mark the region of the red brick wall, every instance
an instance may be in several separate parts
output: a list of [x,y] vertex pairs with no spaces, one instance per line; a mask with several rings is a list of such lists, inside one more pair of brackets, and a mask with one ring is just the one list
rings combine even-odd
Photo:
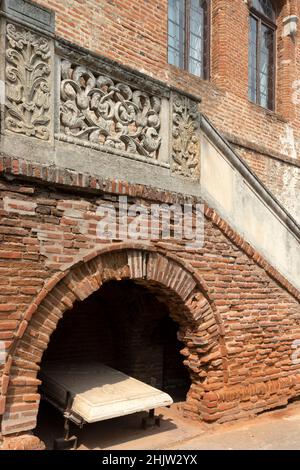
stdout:
[[[299,188],[299,163],[283,161],[281,138],[285,136],[287,123],[294,131],[295,137],[299,136],[299,110],[291,102],[291,84],[300,70],[298,40],[294,46],[289,38],[281,40],[281,21],[289,12],[285,1],[279,11],[278,28],[277,108],[275,113],[267,111],[249,102],[247,96],[247,37],[248,11],[243,0],[212,0],[211,82],[206,82],[167,64],[167,1],[46,1],[40,3],[57,11],[57,35],[203,97],[202,109],[217,127],[231,139],[242,156],[293,214],[297,211],[297,192]],[[210,319],[201,323],[199,333],[217,338],[218,348],[200,342],[197,348],[189,338],[185,338],[185,364],[194,374],[185,413],[211,421],[224,421],[250,415],[286,403],[288,399],[299,394],[299,365],[292,363],[292,342],[300,337],[299,312],[300,294],[291,286],[213,212],[207,208],[204,249],[193,253],[174,242],[155,244],[156,248],[176,256],[203,281],[205,294],[218,320],[218,326]],[[0,180],[0,338],[9,349],[16,337],[23,336],[27,325],[24,315],[28,308],[40,302],[36,298],[50,279],[103,245],[96,243],[96,207],[100,200],[95,188],[112,193],[127,193],[134,198],[147,199],[147,194],[161,202],[174,200],[172,195],[147,188],[111,183],[101,186],[91,178],[91,189],[81,174],[70,180],[84,191],[81,195],[72,189],[47,188],[34,183]],[[23,419],[33,429],[39,400],[36,377],[38,367],[27,359],[34,357],[37,363],[43,355],[38,346],[49,340],[49,324],[41,333],[31,327],[31,338],[12,365],[1,366],[0,415],[6,407],[5,418],[16,432],[24,430]],[[5,165],[14,167],[14,172],[38,178],[42,171],[39,167],[5,161]],[[54,180],[64,182],[64,171],[60,170]],[[201,347],[205,350],[205,364],[199,362]],[[184,308],[179,303],[178,312],[183,316]],[[202,303],[196,295],[195,304]],[[13,378],[9,384],[9,372]],[[0,170],[4,167],[1,159]]]
[[[196,336],[185,333],[185,363],[192,373],[192,384],[185,410],[191,416],[219,422],[240,418],[286,403],[288,399],[298,395],[300,388],[299,371],[300,365],[292,362],[293,341],[300,337],[299,312],[300,294],[294,289],[212,211],[206,209],[205,246],[193,253],[174,240],[157,242],[150,245],[178,259],[201,280],[201,285],[218,320],[217,326],[213,319],[204,320],[208,307],[204,305],[204,312],[199,318]],[[2,366],[2,396],[7,395],[6,412],[4,416],[5,432],[19,431],[25,429],[34,427],[38,401],[35,363],[40,361],[54,323],[57,308],[61,303],[61,296],[51,297],[52,282],[46,283],[56,275],[61,277],[61,270],[83,258],[88,262],[90,253],[106,245],[97,241],[95,212],[101,198],[97,195],[56,192],[28,183],[11,183],[1,180],[1,196],[0,297],[0,338],[5,341],[6,347],[10,348],[15,337],[26,336],[23,345],[18,347],[11,369]],[[181,326],[187,323],[184,307],[171,297],[164,298],[171,312]],[[78,295],[86,289],[84,282],[91,268],[80,267],[74,279],[79,282]],[[113,258],[106,271],[113,277],[122,276],[117,270],[118,261]],[[45,300],[41,312],[35,315],[33,307],[39,304],[39,297],[49,293],[51,298]],[[187,308],[197,309],[204,302],[195,294]],[[138,195],[142,187],[128,186],[127,193]],[[159,200],[172,201],[171,195],[158,193]],[[154,271],[163,278],[169,270]],[[199,355],[203,347],[206,354],[202,360]],[[207,341],[211,336],[215,338],[212,345]],[[8,384],[8,372],[12,381]],[[176,276],[175,270],[169,275]],[[33,312],[32,324],[29,319]]]

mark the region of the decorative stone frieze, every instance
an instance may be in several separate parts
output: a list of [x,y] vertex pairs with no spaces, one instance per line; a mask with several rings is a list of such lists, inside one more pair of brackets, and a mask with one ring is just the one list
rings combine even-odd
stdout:
[[[163,167],[170,176],[182,176],[197,182],[200,172],[200,124],[197,100],[174,91],[161,82],[102,58],[91,56],[87,57],[73,45],[66,45],[61,41],[53,41],[46,30],[45,35],[7,19],[7,24],[3,23],[5,31],[5,39],[3,52],[4,64],[3,77],[5,81],[5,105],[2,128],[5,135],[3,140],[4,146],[9,152],[15,145],[15,135],[34,137],[39,155],[49,162],[58,157],[57,148],[61,153],[65,143],[100,151],[102,160],[118,159],[124,157],[144,163]],[[31,156],[34,139],[22,139],[22,145],[26,147],[25,151]],[[38,141],[48,142],[52,145],[44,153]],[[74,164],[81,162],[79,153],[74,158]],[[90,153],[97,164],[95,151]],[[71,147],[66,145],[66,150],[72,152]],[[17,153],[20,147],[16,145]]]
[[171,161],[172,173],[195,179],[199,179],[200,155],[200,116],[196,102],[183,95],[173,94],[172,105],[172,163]]
[[61,75],[60,139],[76,143],[83,143],[94,148],[106,148],[108,151],[112,149],[153,159],[157,158],[161,142],[160,127],[161,98],[134,88],[125,83],[114,80],[108,76],[93,72],[85,66],[73,65],[69,60],[62,60],[61,65]]
[[51,89],[50,85],[51,57],[50,42],[45,38],[25,28],[8,23],[6,27],[5,79],[6,83],[5,122],[5,128],[12,132],[44,140],[50,140],[50,126],[51,120],[50,101]]
[[[160,166],[167,170],[168,176],[182,176],[197,182],[200,172],[200,122],[196,99],[171,90],[168,86],[132,70],[126,69],[106,59],[95,57],[87,57],[73,45],[66,46],[63,42],[55,41],[49,36],[9,20],[4,24],[5,38],[3,52],[4,64],[3,77],[5,81],[5,104],[2,127],[5,136],[3,140],[4,148],[10,151],[15,145],[15,134],[34,138],[40,157],[50,162],[57,158],[57,149],[63,153],[64,142],[85,148],[101,151],[101,161],[114,159],[113,166],[120,157],[126,157],[143,163]],[[32,155],[32,147],[34,139],[23,139],[22,143],[28,155]],[[38,141],[48,141],[51,145],[44,154]],[[73,160],[74,164],[82,163],[79,153]],[[89,153],[97,164],[95,151]],[[72,152],[71,147],[66,145],[66,150]],[[16,145],[17,153],[21,147]]]

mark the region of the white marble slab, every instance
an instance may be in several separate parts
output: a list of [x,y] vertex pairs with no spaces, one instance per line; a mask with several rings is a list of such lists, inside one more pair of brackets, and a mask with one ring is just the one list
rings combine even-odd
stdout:
[[169,395],[153,387],[131,377],[121,372],[102,364],[96,363],[87,364],[83,363],[63,365],[58,363],[50,363],[43,366],[41,377],[43,384],[44,393],[49,394],[52,398],[62,403],[67,391],[74,397],[71,410],[81,416],[87,423],[91,423],[143,411],[147,411],[154,408],[171,405],[173,401]]

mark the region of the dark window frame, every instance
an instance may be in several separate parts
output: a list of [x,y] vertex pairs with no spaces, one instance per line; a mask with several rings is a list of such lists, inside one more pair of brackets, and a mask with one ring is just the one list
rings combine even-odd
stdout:
[[[258,11],[250,5],[249,11],[250,17],[254,18],[257,22],[256,45],[256,101],[250,100],[252,102],[272,111],[275,111],[276,77],[276,67],[277,37],[276,30],[277,32],[276,18],[274,21],[262,13]],[[261,36],[262,26],[269,28],[272,32],[273,36],[273,40],[271,74],[267,79],[272,80],[272,86],[268,85],[268,103],[267,108],[261,104],[261,84],[260,75],[261,53],[261,42],[260,44]],[[277,13],[274,4],[272,3],[275,14],[275,18],[277,17]],[[250,84],[249,82],[248,90],[249,92]]]
[[[190,65],[190,22],[191,0],[180,0],[184,2],[184,17],[182,22],[183,28],[179,31],[183,32],[183,41],[178,45],[180,46],[179,53],[179,68],[188,72],[205,80],[210,80],[210,50],[211,40],[210,36],[211,28],[211,0],[204,0],[205,2],[203,25],[204,25],[203,32],[203,37],[202,64],[202,74],[200,75],[193,74],[194,73],[189,71]],[[168,21],[169,23],[169,16]]]

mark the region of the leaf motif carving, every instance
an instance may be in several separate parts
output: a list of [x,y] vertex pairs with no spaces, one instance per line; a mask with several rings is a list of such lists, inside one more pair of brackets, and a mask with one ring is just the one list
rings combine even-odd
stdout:
[[199,178],[200,154],[199,114],[196,103],[186,97],[175,94],[173,98],[172,149],[172,172],[177,174],[195,179]]
[[5,70],[6,82],[6,98],[5,121],[6,128],[11,131],[44,140],[48,140],[50,135],[49,126],[50,128],[50,85],[49,81],[50,71],[50,46],[48,41],[44,38],[26,29],[9,23],[6,28],[6,66]]

